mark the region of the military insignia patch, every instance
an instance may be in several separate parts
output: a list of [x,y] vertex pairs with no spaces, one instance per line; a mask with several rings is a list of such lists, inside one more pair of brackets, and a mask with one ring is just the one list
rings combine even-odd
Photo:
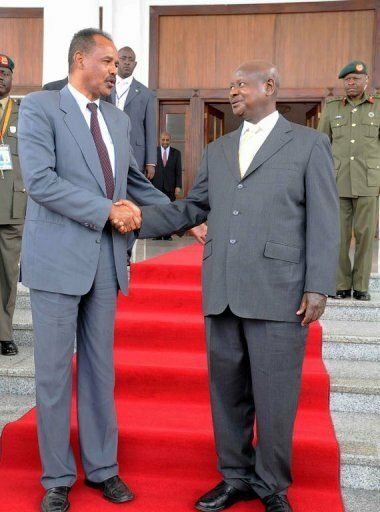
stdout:
[[362,72],[364,68],[363,64],[359,63],[357,63],[355,67],[356,71],[358,72]]
[[337,115],[336,114],[335,119],[341,119],[344,117],[341,115]]
[[375,114],[374,113],[374,112],[370,112],[369,111],[368,116],[372,118],[372,116],[373,118]]
[[9,129],[10,133],[15,134],[17,130],[16,126],[10,126]]

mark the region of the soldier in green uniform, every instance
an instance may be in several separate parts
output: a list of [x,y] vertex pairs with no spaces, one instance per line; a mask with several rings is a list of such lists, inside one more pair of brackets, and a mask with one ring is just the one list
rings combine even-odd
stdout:
[[[378,216],[378,199],[380,188],[380,95],[368,95],[366,91],[368,82],[367,65],[361,61],[352,61],[343,68],[339,75],[343,82],[346,95],[328,99],[320,120],[318,128],[330,137],[336,172],[337,185],[340,198],[340,217],[341,235],[340,250],[337,274],[337,289],[336,298],[351,298],[351,289],[356,300],[370,300],[368,289],[371,267],[373,246]],[[349,258],[349,251],[353,229],[355,240],[355,250],[353,267]]]
[[14,63],[8,56],[0,54],[0,334],[1,354],[11,356],[17,354],[18,350],[13,340],[12,322],[14,312],[19,272],[18,266],[21,246],[21,241],[26,205],[26,192],[22,181],[18,153],[17,137],[18,107],[17,103],[10,98],[10,93],[12,82]]

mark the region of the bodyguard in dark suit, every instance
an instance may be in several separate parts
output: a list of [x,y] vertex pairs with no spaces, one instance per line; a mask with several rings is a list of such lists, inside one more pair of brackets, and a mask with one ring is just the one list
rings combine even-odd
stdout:
[[135,53],[130,47],[123,47],[118,51],[119,61],[118,74],[115,86],[107,100],[129,115],[131,122],[131,130],[130,139],[135,158],[140,169],[150,180],[154,176],[156,161],[156,131],[155,98],[154,94],[144,85],[136,80],[133,76],[133,72],[137,64]]
[[168,198],[153,187],[139,170],[129,144],[130,119],[109,103],[99,100],[100,96],[109,94],[115,82],[118,58],[116,48],[108,35],[96,29],[85,29],[75,34],[69,49],[69,84],[60,91],[35,92],[25,97],[20,110],[19,133],[20,157],[23,176],[29,196],[22,251],[23,283],[30,288],[34,334],[38,439],[43,471],[42,483],[46,490],[41,512],[66,512],[69,506],[68,494],[77,477],[76,465],[70,443],[70,429],[72,386],[72,358],[75,339],[77,347],[77,409],[81,458],[87,485],[102,491],[105,498],[114,503],[122,503],[133,499],[133,494],[118,475],[117,450],[118,435],[114,401],[114,372],[113,355],[114,321],[118,289],[126,295],[128,286],[126,237],[114,229],[121,224],[131,230],[139,228],[140,222],[131,205],[131,211],[117,203],[128,195],[139,204],[169,203]]
[[163,132],[160,137],[161,144],[157,148],[157,164],[154,176],[151,183],[158,189],[168,196],[171,201],[174,201],[181,191],[182,185],[182,174],[181,155],[180,151],[170,145],[171,137],[169,133]]
[[0,55],[0,189],[0,334],[1,354],[9,356],[17,355],[18,350],[13,340],[12,322],[14,313],[19,273],[19,261],[22,235],[26,205],[26,195],[24,185],[22,181],[18,152],[18,116],[19,108],[16,102],[10,98],[14,65],[12,59],[5,55]]
[[[161,207],[143,207],[140,237],[151,237],[188,228],[208,219],[208,230],[203,259],[203,304],[206,328],[212,412],[219,469],[224,480],[197,501],[196,508],[205,512],[220,511],[239,501],[260,498],[267,512],[291,512],[286,492],[292,481],[291,468],[292,436],[299,395],[302,365],[308,325],[323,314],[327,295],[335,294],[335,276],[339,242],[338,200],[329,140],[325,134],[286,121],[276,110],[276,99],[279,83],[277,70],[272,64],[254,60],[240,66],[233,75],[230,85],[230,100],[233,112],[245,122],[238,130],[218,139],[206,147],[198,179],[186,199]],[[257,431],[257,446],[252,445],[254,423]]]
[[54,81],[48,83],[43,86],[43,90],[60,90],[67,85],[68,81],[68,77],[65,78],[60,80]]

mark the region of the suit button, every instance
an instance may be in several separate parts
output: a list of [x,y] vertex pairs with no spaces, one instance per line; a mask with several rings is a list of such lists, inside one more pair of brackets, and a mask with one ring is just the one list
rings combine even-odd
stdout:
[[99,240],[98,238],[96,241],[97,244],[100,244],[101,242],[100,238]]
[[353,122],[352,127],[356,127],[356,123],[354,123]]
[[240,189],[244,188],[244,185],[242,184],[238,184],[237,188]]
[[354,160],[354,158],[356,157],[352,156],[351,155],[350,160]]
[[85,227],[89,227],[89,223],[85,222],[84,225]]
[[234,216],[235,216],[239,215],[239,211],[237,210],[235,210],[232,212]]
[[237,240],[233,239],[230,239],[229,243],[232,245],[236,244]]

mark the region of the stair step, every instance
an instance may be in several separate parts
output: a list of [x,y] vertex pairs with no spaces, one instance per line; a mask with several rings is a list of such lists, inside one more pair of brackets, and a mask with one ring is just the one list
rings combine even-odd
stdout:
[[13,334],[15,343],[19,346],[31,346],[33,343],[33,335],[32,314],[30,309],[26,308],[16,308],[14,313],[13,324]]
[[379,292],[380,294],[380,273],[371,273],[370,281],[369,286],[369,291],[374,292]]
[[325,365],[330,376],[331,391],[330,400],[330,409],[333,411],[354,412],[373,413],[380,414],[380,366],[377,362],[369,361],[324,360]]
[[379,512],[380,508],[380,491],[371,491],[360,489],[356,489],[342,488],[342,494],[344,501],[345,508],[345,512]]
[[0,436],[3,429],[6,424],[17,420],[20,418],[33,407],[35,406],[35,399],[34,395],[23,395],[5,394],[1,393],[0,410]]
[[337,320],[330,320],[322,318],[321,323],[323,330],[323,358],[328,359],[358,360],[365,361],[380,361],[380,322],[353,321]]
[[380,321],[380,292],[371,293],[371,301],[360,301],[352,298],[348,299],[339,299],[329,298],[327,301],[327,306],[322,318],[332,320],[345,320],[349,321],[353,320],[368,321]]
[[19,346],[19,353],[15,356],[4,358],[0,358],[0,393],[15,395],[34,395],[35,391],[34,374],[35,374],[34,363],[33,348],[26,346]]

